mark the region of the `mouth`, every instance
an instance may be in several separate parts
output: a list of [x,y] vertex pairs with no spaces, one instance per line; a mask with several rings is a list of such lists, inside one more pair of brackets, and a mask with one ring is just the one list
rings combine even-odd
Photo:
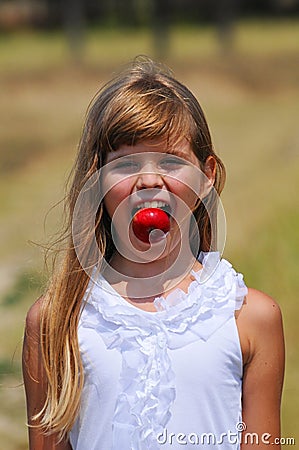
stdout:
[[172,211],[171,207],[168,203],[161,201],[147,201],[142,203],[141,203],[137,206],[133,207],[131,214],[133,219],[134,216],[139,210],[147,208],[158,208],[164,211],[169,216],[170,216]]

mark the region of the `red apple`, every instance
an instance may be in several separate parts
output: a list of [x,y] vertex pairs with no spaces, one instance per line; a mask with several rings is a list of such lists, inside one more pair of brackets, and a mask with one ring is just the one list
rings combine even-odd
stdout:
[[151,231],[156,229],[161,230],[165,233],[169,232],[170,226],[170,221],[168,216],[166,212],[159,208],[143,208],[137,212],[134,216],[132,220],[132,225],[133,231],[137,238],[144,242],[149,243],[149,236]]

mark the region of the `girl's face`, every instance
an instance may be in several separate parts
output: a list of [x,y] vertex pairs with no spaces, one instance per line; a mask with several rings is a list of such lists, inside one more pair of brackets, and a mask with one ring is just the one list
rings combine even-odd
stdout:
[[138,209],[151,207],[164,209],[170,216],[170,230],[167,236],[168,248],[170,241],[179,243],[183,231],[188,232],[191,214],[198,199],[205,196],[209,187],[213,184],[215,176],[215,161],[211,156],[207,160],[204,168],[206,176],[202,174],[199,163],[187,140],[183,140],[178,144],[170,148],[162,141],[144,141],[133,146],[123,145],[116,150],[108,154],[106,165],[103,167],[101,177],[102,188],[105,193],[104,202],[107,211],[112,221],[118,239],[125,244],[129,237],[134,248],[145,251],[151,244],[142,242],[133,234],[131,224],[132,218]]

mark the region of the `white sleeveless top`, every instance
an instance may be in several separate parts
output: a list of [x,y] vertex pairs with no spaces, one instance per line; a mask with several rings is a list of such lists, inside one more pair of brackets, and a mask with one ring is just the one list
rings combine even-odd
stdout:
[[89,285],[86,292],[87,302],[83,310],[78,329],[80,350],[82,355],[85,374],[85,381],[79,415],[70,433],[70,440],[73,450],[169,450],[202,448],[206,449],[231,450],[240,448],[238,432],[241,426],[242,354],[234,314],[241,306],[247,291],[241,274],[237,274],[227,260],[220,260],[217,252],[201,254],[202,270],[191,273],[195,278],[189,286],[188,294],[178,289],[174,291],[165,298],[159,297],[155,299],[156,312],[148,312],[135,307],[120,296],[103,277]]

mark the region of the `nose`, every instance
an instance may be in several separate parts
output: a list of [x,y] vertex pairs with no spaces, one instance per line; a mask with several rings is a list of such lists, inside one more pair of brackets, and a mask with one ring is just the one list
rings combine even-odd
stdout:
[[136,183],[136,188],[139,190],[149,188],[162,188],[163,184],[163,180],[162,176],[152,164],[148,164],[145,168],[144,166],[141,172],[139,172],[138,177]]

